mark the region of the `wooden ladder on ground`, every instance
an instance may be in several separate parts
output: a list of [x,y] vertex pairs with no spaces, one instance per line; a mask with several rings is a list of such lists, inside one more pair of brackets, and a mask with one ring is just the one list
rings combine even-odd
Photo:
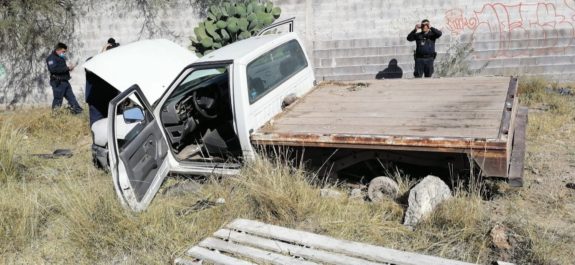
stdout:
[[225,227],[215,232],[212,237],[205,239],[198,244],[189,249],[186,253],[189,257],[176,259],[174,264],[189,265],[202,264],[203,261],[210,264],[231,264],[235,265],[248,264],[335,264],[348,265],[353,264],[380,265],[384,264],[411,265],[431,264],[436,265],[467,265],[472,264],[464,262],[397,250],[356,242],[338,239],[330,237],[244,219],[236,219]]

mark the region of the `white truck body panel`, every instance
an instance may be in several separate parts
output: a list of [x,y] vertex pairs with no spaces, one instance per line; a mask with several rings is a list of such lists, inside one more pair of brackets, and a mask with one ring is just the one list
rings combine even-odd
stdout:
[[285,97],[291,94],[301,97],[312,89],[314,84],[315,78],[311,64],[309,62],[309,57],[304,52],[308,66],[303,70],[296,74],[259,100],[250,105],[247,90],[248,83],[246,69],[247,65],[261,55],[277,47],[282,44],[295,39],[301,46],[301,42],[296,33],[290,33],[281,35],[266,35],[254,38],[258,43],[250,43],[250,45],[260,45],[249,53],[241,57],[235,58],[234,64],[236,71],[234,77],[234,84],[240,84],[234,87],[236,113],[234,115],[236,119],[238,131],[237,133],[240,138],[245,157],[253,157],[253,148],[250,138],[250,133],[261,127],[273,117],[282,111],[282,103]]
[[[256,157],[249,135],[282,111],[282,103],[288,95],[302,96],[313,89],[315,80],[312,68],[301,42],[294,32],[280,35],[264,35],[237,42],[215,51],[197,60],[179,48],[169,49],[158,49],[158,53],[166,53],[159,58],[172,57],[177,63],[171,64],[171,60],[158,62],[161,67],[162,82],[158,82],[156,74],[136,55],[145,49],[152,50],[150,46],[158,45],[166,48],[173,45],[165,41],[135,45],[123,47],[126,52],[121,60],[123,67],[115,67],[111,70],[105,67],[110,63],[100,63],[100,59],[85,65],[89,71],[97,71],[99,76],[117,87],[125,89],[123,97],[134,97],[135,90],[125,90],[136,82],[139,86],[143,97],[150,103],[158,101],[150,110],[155,118],[153,122],[163,128],[161,111],[168,98],[192,70],[210,65],[228,66],[230,84],[229,85],[233,116],[234,130],[239,139],[244,161]],[[199,175],[234,175],[239,173],[239,165],[226,163],[216,166],[212,163],[192,162],[177,160],[174,151],[169,147],[166,155],[154,161],[159,167],[155,177],[149,184],[148,190],[142,198],[136,198],[125,163],[119,157],[119,151],[114,141],[109,154],[110,165],[117,193],[123,204],[135,211],[144,210],[149,204],[166,176],[169,172]],[[305,66],[261,96],[258,100],[250,104],[250,97],[248,91],[247,68],[249,63],[281,45],[295,40],[305,57]],[[117,131],[121,128],[121,119],[108,119],[108,142],[117,140],[122,133]],[[280,69],[282,60],[278,59],[278,63],[273,65],[278,69],[263,69],[256,72],[261,76],[268,74],[264,71],[272,71]],[[115,72],[131,66],[137,69],[124,76]],[[165,129],[160,129],[162,136],[167,143],[168,136]],[[105,57],[110,58],[115,50],[111,50]],[[119,102],[110,103],[116,109]],[[170,82],[165,81],[172,75]],[[291,58],[284,54],[282,58]]]

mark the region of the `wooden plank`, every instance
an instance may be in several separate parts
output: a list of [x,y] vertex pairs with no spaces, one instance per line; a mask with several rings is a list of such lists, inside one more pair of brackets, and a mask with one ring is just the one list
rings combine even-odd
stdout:
[[275,145],[328,147],[371,149],[388,150],[425,151],[467,153],[475,151],[488,153],[493,152],[501,153],[506,151],[506,143],[499,140],[470,138],[444,137],[416,137],[400,136],[378,135],[363,135],[335,134],[329,135],[297,133],[289,134],[277,134],[255,133],[251,137],[252,142],[257,145]]
[[457,111],[461,110],[468,111],[473,111],[480,112],[484,110],[496,110],[501,111],[502,102],[500,101],[481,102],[473,101],[454,101],[450,102],[446,101],[440,102],[433,102],[431,101],[415,103],[395,102],[382,102],[377,104],[373,103],[357,102],[349,102],[342,100],[343,101],[320,104],[308,104],[304,101],[293,107],[294,110],[305,111],[353,111],[357,112],[366,111],[385,112],[392,111],[389,113],[409,111],[426,111],[430,113],[436,112]]
[[302,260],[259,249],[251,247],[241,245],[215,238],[210,237],[200,242],[199,246],[206,248],[219,250],[220,251],[229,253],[250,258],[258,262],[268,263],[281,265],[284,264],[311,265],[318,264],[311,262]]
[[202,263],[201,261],[197,261],[181,258],[176,258],[174,261],[174,265],[202,265]]
[[509,85],[508,91],[505,99],[500,126],[499,138],[505,137],[507,140],[507,135],[511,132],[509,132],[512,120],[515,115],[517,106],[518,101],[517,94],[517,78],[511,78]]
[[435,127],[442,126],[440,127],[451,126],[457,128],[483,127],[499,129],[499,120],[491,118],[492,119],[476,119],[465,121],[463,121],[457,118],[425,118],[399,119],[391,118],[361,117],[334,117],[329,119],[310,117],[287,117],[272,123],[275,125],[313,125],[317,126],[326,125],[341,125],[343,126],[356,125],[376,127],[393,126],[410,126]]
[[451,115],[435,114],[427,115],[421,112],[417,113],[404,112],[395,116],[389,116],[388,114],[369,112],[370,114],[363,115],[360,113],[343,113],[340,115],[328,112],[317,112],[312,114],[304,113],[292,113],[288,116],[273,119],[268,124],[269,127],[263,127],[273,129],[273,125],[282,124],[292,124],[300,120],[304,124],[308,124],[312,125],[317,124],[339,124],[343,126],[347,123],[361,123],[362,125],[375,126],[389,124],[393,125],[402,124],[412,124],[416,125],[423,124],[451,124],[466,127],[477,125],[488,125],[499,130],[500,117],[499,116],[475,114],[460,114],[460,116]]
[[[327,122],[321,120],[289,118],[280,121],[274,122],[264,128],[262,131],[270,132],[294,129],[301,132],[306,131],[327,134],[341,133],[368,134],[367,131],[374,131],[379,134],[384,133],[413,131],[422,132],[430,132],[428,136],[431,137],[435,136],[439,137],[443,135],[436,135],[430,134],[436,131],[454,131],[451,129],[482,130],[486,130],[495,131],[495,134],[486,136],[486,138],[498,139],[499,127],[492,124],[485,124],[447,123],[440,123],[422,122],[419,127],[415,122],[407,121],[393,121],[382,119],[375,120],[372,124],[365,119],[342,118],[335,121]],[[457,137],[466,137],[463,130],[457,133]]]
[[[426,80],[426,82],[417,84],[412,82],[404,83],[396,83],[384,82],[373,80],[371,80],[366,83],[368,87],[357,85],[359,83],[345,83],[342,85],[336,85],[321,83],[316,87],[324,91],[337,91],[354,93],[352,92],[358,92],[358,94],[365,93],[369,93],[374,90],[401,92],[410,92],[414,91],[423,92],[428,92],[429,94],[445,92],[456,90],[459,90],[463,87],[462,84],[444,83],[430,82]],[[478,84],[475,82],[482,82],[477,80],[464,86],[468,88],[467,93],[476,93],[480,94],[486,91],[499,91],[500,85],[502,84],[506,85],[510,79],[507,76],[496,83],[482,84]],[[435,86],[437,87],[430,88],[430,86]]]
[[[275,140],[273,141],[253,141],[253,144],[258,145],[290,146],[291,147],[303,147],[307,148],[312,147],[323,147],[349,149],[377,150],[394,151],[432,152],[447,153],[461,153],[468,154],[473,151],[471,148],[457,147],[437,145],[433,146],[415,145],[393,145],[395,144],[384,145],[377,143],[372,144],[366,143],[361,144],[357,143],[352,143],[342,142],[344,143],[330,141],[328,142],[320,142],[314,141],[310,142],[284,141]],[[489,153],[498,152],[493,150],[488,150]]]
[[462,98],[469,97],[478,97],[480,101],[490,98],[498,98],[500,101],[505,93],[501,88],[483,89],[476,89],[472,88],[463,90],[459,89],[441,90],[419,90],[383,88],[367,88],[356,91],[351,91],[345,88],[319,88],[311,91],[303,100],[312,99],[317,99],[323,97],[327,97],[335,99],[347,98],[358,99],[366,99],[371,97],[371,99],[388,100],[391,98],[417,99],[417,96],[425,96],[434,99],[442,99],[445,97],[458,97]]
[[519,187],[523,186],[524,163],[526,146],[526,126],[528,122],[528,109],[525,107],[520,107],[518,111],[516,121],[516,126],[514,131],[513,142],[513,147],[511,151],[511,157],[508,176],[510,185],[515,187]]
[[499,138],[502,140],[507,141],[507,151],[506,163],[508,171],[511,162],[511,158],[512,140],[514,134],[516,118],[519,107],[519,99],[517,95],[518,85],[518,78],[511,78],[509,90],[507,94],[507,98],[505,103],[505,107],[503,111],[503,115]]
[[496,87],[489,89],[476,88],[464,89],[436,90],[431,89],[423,90],[417,90],[402,88],[381,88],[375,87],[363,88],[359,90],[351,90],[348,88],[343,87],[333,88],[326,87],[324,88],[318,88],[310,92],[309,96],[304,97],[305,100],[306,98],[315,99],[322,97],[328,97],[336,99],[344,98],[363,98],[372,97],[375,99],[388,100],[389,98],[400,97],[411,99],[415,99],[419,96],[425,95],[431,98],[456,97],[466,97],[473,96],[481,98],[489,98],[496,97],[501,100],[501,95],[505,95],[506,91]]
[[320,126],[303,126],[295,124],[287,125],[278,124],[271,129],[262,129],[257,133],[266,134],[271,134],[278,132],[281,134],[314,134],[318,136],[334,136],[339,134],[354,135],[360,138],[365,135],[391,136],[420,137],[442,137],[492,139],[497,139],[498,128],[467,128],[460,126],[441,127],[406,126],[388,127],[366,126],[359,128],[360,126],[349,127],[333,126],[328,125]]
[[[350,103],[405,103],[414,104],[423,103],[421,96],[414,93],[414,95],[405,95],[387,94],[381,93],[383,94],[365,95],[360,96],[356,95],[336,95],[332,94],[320,95],[310,95],[301,101],[307,104],[324,104],[344,101],[349,104]],[[449,94],[441,95],[426,96],[425,99],[437,102],[456,101],[471,103],[490,103],[495,100],[500,101],[503,99],[503,95],[478,95],[474,94],[453,96],[450,92]]]
[[[417,99],[418,96],[422,97],[442,100],[446,98],[461,98],[478,97],[479,101],[482,98],[495,98],[501,100],[506,95],[509,79],[489,87],[481,86],[464,86],[444,88],[433,88],[401,87],[397,86],[393,87],[385,87],[372,85],[366,88],[350,88],[353,86],[328,87],[320,86],[311,91],[304,99],[325,98],[341,99],[342,98],[353,98],[372,97],[375,99],[387,100],[391,98],[396,98]],[[426,86],[431,86],[434,84],[430,83]]]
[[249,262],[237,259],[202,247],[194,246],[187,251],[187,255],[203,260],[216,264],[227,265],[254,265],[254,263]]
[[431,91],[446,89],[458,89],[462,87],[497,87],[502,83],[506,84],[510,79],[507,77],[466,77],[462,78],[445,78],[423,79],[416,79],[372,80],[361,80],[338,82],[329,81],[320,83],[318,87],[345,87],[360,84],[368,84],[367,88],[380,87],[386,88],[393,87],[391,88],[413,89],[417,88],[422,90]]
[[357,257],[380,262],[386,262],[401,265],[430,264],[441,265],[469,265],[470,263],[444,259],[437,257],[430,256],[396,250],[345,240],[341,240],[326,236],[319,235],[307,232],[299,231],[278,226],[242,219],[236,219],[226,227],[228,228],[249,233],[254,235],[288,242],[319,249],[345,254],[353,257]]
[[491,98],[496,98],[501,100],[505,94],[506,90],[502,92],[502,88],[483,89],[472,88],[472,87],[444,90],[439,90],[429,89],[423,90],[399,88],[383,88],[371,87],[353,91],[347,88],[323,88],[319,87],[309,92],[307,96],[303,98],[304,100],[311,99],[317,99],[322,97],[327,98],[338,99],[345,98],[356,99],[372,97],[371,100],[381,100],[385,101],[394,98],[410,99],[415,100],[419,96],[424,96],[433,99],[442,100],[446,98],[451,99],[477,97],[478,100],[487,100]]
[[355,104],[360,103],[373,105],[378,104],[400,104],[421,105],[434,103],[436,105],[441,103],[445,104],[450,103],[472,104],[476,105],[485,104],[490,104],[494,102],[498,103],[500,108],[503,104],[502,100],[505,98],[505,95],[496,95],[496,94],[488,96],[466,95],[461,95],[453,96],[453,94],[447,95],[436,95],[432,97],[425,97],[426,101],[422,101],[422,95],[406,95],[402,96],[396,95],[385,95],[381,94],[361,96],[342,96],[330,94],[322,95],[314,95],[312,94],[298,102],[297,104],[304,104],[310,106],[318,106],[345,102],[345,104]]
[[499,177],[506,178],[508,171],[508,165],[506,157],[507,151],[506,149],[496,153],[497,152],[482,150],[472,150],[470,153],[471,156],[479,167],[480,167],[482,175],[489,177]]
[[321,83],[315,88],[319,88],[323,91],[341,91],[367,93],[374,90],[391,91],[395,91],[399,92],[406,91],[413,91],[430,92],[428,93],[447,91],[458,90],[464,87],[470,88],[468,92],[480,93],[483,91],[491,91],[496,90],[503,83],[507,84],[510,78],[506,77],[495,82],[491,82],[483,84],[481,80],[475,80],[471,81],[466,84],[462,84],[454,81],[461,80],[453,77],[452,82],[442,83],[436,81],[426,80],[419,83],[411,81],[407,82],[384,82],[376,80],[370,80],[364,83],[368,85],[366,86],[358,85],[361,83],[355,82],[342,83],[341,85],[337,85],[325,83]]
[[503,84],[499,84],[500,87],[494,87],[487,89],[472,87],[461,87],[445,90],[431,89],[417,90],[401,87],[373,87],[363,88],[356,90],[351,90],[345,87],[318,87],[301,99],[305,101],[309,100],[326,99],[340,100],[343,98],[352,100],[365,99],[369,100],[392,101],[399,99],[415,100],[425,98],[438,99],[439,101],[461,99],[475,98],[480,101],[484,100],[495,99],[501,101],[507,93],[508,81]]
[[491,119],[499,119],[500,110],[488,110],[480,112],[475,110],[456,112],[442,112],[430,113],[427,111],[417,111],[393,113],[379,112],[367,112],[369,113],[354,111],[350,111],[343,113],[335,113],[323,111],[304,111],[292,110],[290,113],[290,117],[315,117],[319,118],[324,117],[332,117],[336,114],[339,117],[362,117],[385,118],[425,118],[432,119],[430,118],[442,119],[459,118],[460,120],[464,120],[468,118]]
[[387,263],[380,263],[368,261],[364,259],[355,258],[344,255],[338,254],[316,249],[307,248],[278,241],[229,230],[227,229],[219,229],[214,235],[215,237],[241,244],[248,245],[270,251],[277,252],[285,255],[298,256],[305,258],[305,259],[322,263],[341,265],[355,264],[370,265],[376,265],[389,264]]

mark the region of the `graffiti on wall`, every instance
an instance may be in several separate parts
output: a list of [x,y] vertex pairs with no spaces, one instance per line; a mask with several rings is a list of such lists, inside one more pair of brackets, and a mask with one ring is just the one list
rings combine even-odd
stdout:
[[452,9],[445,12],[446,26],[453,36],[469,35],[476,51],[480,51],[475,57],[488,58],[528,56],[555,55],[565,54],[565,48],[575,45],[575,0],[564,0],[563,3],[557,4],[548,2],[526,3],[521,2],[512,4],[502,3],[489,3],[474,11],[470,14],[466,14],[462,9]]

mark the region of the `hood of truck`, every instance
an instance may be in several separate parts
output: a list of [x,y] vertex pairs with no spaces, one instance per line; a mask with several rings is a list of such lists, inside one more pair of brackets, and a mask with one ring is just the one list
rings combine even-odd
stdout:
[[155,40],[145,40],[123,45],[99,54],[87,61],[83,66],[85,69],[95,74],[107,82],[121,92],[135,84],[139,86],[147,100],[151,104],[158,100],[171,83],[184,68],[190,64],[198,60],[198,57],[191,51],[171,41],[163,39],[157,39]]

